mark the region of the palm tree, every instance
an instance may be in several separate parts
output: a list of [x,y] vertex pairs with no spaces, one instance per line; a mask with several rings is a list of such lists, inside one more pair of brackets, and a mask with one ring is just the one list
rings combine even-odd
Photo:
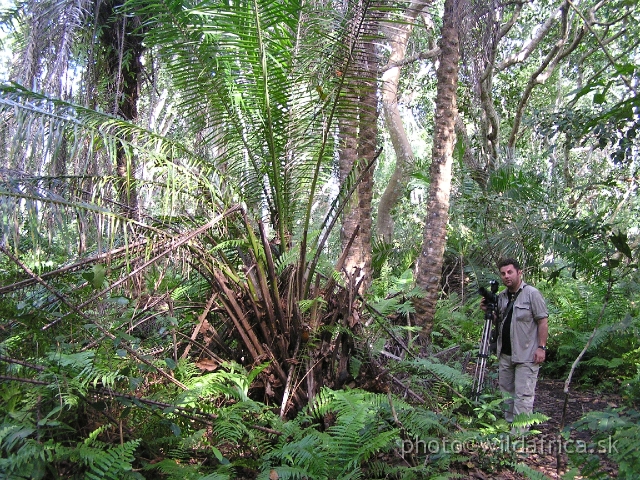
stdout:
[[446,0],[445,5],[442,34],[440,44],[440,62],[437,72],[437,89],[434,138],[431,167],[427,217],[425,223],[422,246],[416,266],[416,283],[426,291],[425,296],[414,299],[416,314],[416,324],[422,327],[421,337],[428,340],[432,329],[436,305],[439,295],[449,213],[449,200],[451,189],[453,154],[455,143],[455,125],[457,114],[457,100],[459,49],[459,29],[460,15],[459,2],[455,0]]
[[[48,219],[65,217],[65,229],[92,219],[99,253],[41,276],[16,259],[19,282],[2,290],[7,292],[38,283],[55,292],[59,312],[55,321],[40,318],[40,328],[55,328],[75,319],[100,325],[99,335],[110,335],[98,317],[80,312],[110,296],[127,295],[127,281],[140,273],[152,286],[149,292],[173,311],[186,286],[163,287],[180,258],[190,266],[182,273],[197,272],[196,291],[209,300],[184,340],[189,346],[182,355],[195,348],[218,360],[235,360],[249,366],[269,363],[260,376],[263,394],[281,400],[283,415],[292,404],[299,407],[323,385],[338,385],[347,375],[353,335],[333,333],[357,328],[346,291],[337,286],[333,270],[341,271],[348,251],[337,265],[324,259],[331,234],[348,200],[369,173],[375,154],[371,132],[356,149],[362,157],[336,195],[320,188],[333,181],[338,118],[351,118],[364,124],[375,119],[375,105],[368,101],[369,111],[358,109],[344,88],[356,76],[364,97],[375,100],[375,70],[371,73],[357,61],[360,51],[370,51],[378,12],[370,2],[347,2],[343,10],[320,5],[311,10],[300,1],[272,2],[268,0],[213,4],[133,0],[122,5],[109,4],[131,42],[128,56],[130,76],[121,85],[117,112],[106,113],[35,92],[18,85],[4,85],[0,92],[0,108],[11,129],[29,142],[6,144],[6,156],[30,151],[54,160],[61,150],[48,148],[60,136],[69,143],[70,178],[53,178],[57,191],[38,174],[3,175],[0,189],[6,214],[14,218],[18,229],[5,228],[4,241],[18,254],[25,244],[19,229],[32,225],[36,234],[48,230],[58,243],[64,238],[44,220],[43,208],[48,210]],[[173,106],[180,114],[172,132],[165,136],[137,125],[135,86],[140,82],[143,34],[149,63],[161,65],[174,96]],[[117,205],[121,184],[106,177],[94,177],[88,192],[81,173],[97,152],[118,167],[136,157],[149,173],[138,181],[139,190],[156,197],[153,210],[130,216]],[[92,295],[74,288],[62,291],[62,279],[71,270],[92,266],[85,276],[98,291]],[[147,313],[154,305],[139,298],[128,299]],[[365,211],[371,186],[359,192]],[[136,311],[131,321],[153,317]],[[143,362],[132,347],[128,353]],[[78,211],[83,222],[72,220]],[[174,359],[180,355],[174,341]],[[26,197],[28,209],[19,208]],[[120,68],[106,71],[121,75]],[[33,223],[24,222],[25,211]],[[76,242],[76,233],[65,237]],[[208,348],[215,341],[217,353]]]
[[368,19],[362,18],[354,19],[363,24],[364,38],[353,56],[353,70],[358,73],[348,80],[346,87],[351,104],[355,106],[354,114],[341,117],[340,132],[340,177],[344,184],[352,172],[357,172],[359,177],[357,188],[346,209],[342,224],[341,238],[343,250],[346,254],[344,270],[349,280],[362,295],[369,287],[372,280],[372,211],[374,163],[378,155],[376,151],[378,134],[377,121],[378,114],[377,83],[379,56],[373,40],[379,36],[378,32],[381,14]]

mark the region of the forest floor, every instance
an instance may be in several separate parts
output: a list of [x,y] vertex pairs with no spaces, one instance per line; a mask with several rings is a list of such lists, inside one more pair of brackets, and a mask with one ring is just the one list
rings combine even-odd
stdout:
[[[544,423],[533,427],[541,433],[520,438],[519,445],[517,437],[511,447],[514,451],[525,449],[525,453],[518,453],[518,460],[551,479],[560,479],[567,470],[567,454],[563,453],[560,457],[561,468],[558,470],[558,434],[562,418],[564,399],[564,381],[558,380],[544,379],[540,378],[537,385],[534,411],[542,413],[550,418]],[[620,405],[621,401],[620,397],[614,394],[604,394],[590,390],[579,391],[571,390],[567,406],[566,417],[564,422],[565,426],[571,425],[585,414],[591,411],[600,411],[610,407],[616,407]],[[485,480],[519,480],[529,478],[521,474],[505,470],[494,472],[477,469],[469,469],[467,478]],[[589,432],[580,432],[573,430],[568,440],[562,440],[563,452],[582,448],[591,443],[591,436]],[[607,472],[610,478],[616,478],[617,472],[614,464],[603,459],[601,463],[603,470]]]

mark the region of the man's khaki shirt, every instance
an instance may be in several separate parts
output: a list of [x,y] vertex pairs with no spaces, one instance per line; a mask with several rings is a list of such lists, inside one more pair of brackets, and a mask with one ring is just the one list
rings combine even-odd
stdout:
[[[538,321],[548,317],[548,310],[544,299],[539,291],[534,287],[522,282],[514,304],[510,329],[512,351],[511,362],[519,363],[533,362],[534,353],[538,346]],[[505,319],[505,312],[508,304],[507,289],[504,289],[498,296],[498,308],[500,321],[498,333],[497,348],[498,358],[502,349],[502,332]]]

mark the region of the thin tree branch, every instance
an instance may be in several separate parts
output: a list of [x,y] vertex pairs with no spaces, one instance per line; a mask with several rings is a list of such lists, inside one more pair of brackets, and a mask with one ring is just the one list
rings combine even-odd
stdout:
[[564,58],[577,48],[581,41],[584,35],[584,30],[579,29],[570,45],[563,49],[562,48],[566,41],[568,34],[568,25],[567,12],[563,10],[563,19],[562,23],[563,29],[561,36],[549,53],[545,57],[540,66],[530,75],[529,80],[523,92],[517,107],[514,118],[507,146],[512,150],[514,147],[524,111],[535,86],[544,83],[554,70],[561,59]]
[[381,67],[381,70],[383,73],[393,68],[402,67],[420,60],[430,59],[437,58],[440,53],[440,47],[435,47],[435,48],[409,56],[408,56],[401,60],[396,62],[391,62]]
[[495,71],[499,72],[504,70],[515,64],[524,62],[541,42],[549,32],[563,12],[567,7],[567,0],[542,24],[539,26],[537,30],[528,42],[524,43],[520,51],[506,58],[495,67]]
[[[41,278],[44,279],[54,278],[58,276],[78,269],[105,259],[115,257],[121,254],[128,254],[132,250],[146,245],[148,241],[146,238],[140,241],[123,247],[117,248],[93,257],[85,259],[70,265],[51,271],[41,274]],[[38,283],[34,278],[29,278],[12,284],[0,287],[0,294],[6,293]]]
[[41,366],[29,363],[21,360],[15,359],[1,355],[0,356],[0,361],[3,361],[7,363],[11,363],[16,364],[27,367],[28,368],[34,369],[41,372],[45,370],[45,368]]
[[[577,14],[583,21],[586,27],[596,40],[612,67],[616,68],[616,62],[609,52],[605,45],[596,32],[592,29],[591,24],[585,17],[576,7],[571,0],[566,0],[569,5]],[[630,91],[636,93],[636,89],[632,86],[629,80],[626,76],[621,74],[620,77]]]
[[[89,322],[94,326],[105,336],[113,340],[117,338],[104,327],[95,322],[78,307],[69,302],[65,296],[52,287],[34,272],[19,259],[6,249],[4,245],[0,245],[0,250],[12,260],[17,265],[25,271],[26,273],[34,278],[55,296],[72,311]],[[149,366],[165,378],[179,387],[185,390],[188,388],[182,383],[151,362],[147,360],[126,344],[121,343],[121,346],[131,355],[139,361]]]

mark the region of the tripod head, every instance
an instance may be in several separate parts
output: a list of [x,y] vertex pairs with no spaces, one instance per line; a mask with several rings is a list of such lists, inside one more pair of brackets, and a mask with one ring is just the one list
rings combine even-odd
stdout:
[[[484,297],[484,303],[486,307],[484,316],[485,320],[486,330],[485,335],[488,335],[488,338],[482,340],[488,344],[488,352],[495,353],[497,350],[498,326],[498,297],[497,293],[499,285],[497,280],[493,280],[489,281],[490,287],[488,291],[484,286],[480,287],[479,292]],[[491,324],[495,327],[489,331]]]
[[489,282],[490,286],[490,290],[487,290],[483,285],[479,289],[479,293],[483,296],[486,308],[485,313],[485,318],[491,318],[495,320],[498,317],[494,314],[497,312],[498,298],[497,292],[499,287],[498,280],[492,280]]

